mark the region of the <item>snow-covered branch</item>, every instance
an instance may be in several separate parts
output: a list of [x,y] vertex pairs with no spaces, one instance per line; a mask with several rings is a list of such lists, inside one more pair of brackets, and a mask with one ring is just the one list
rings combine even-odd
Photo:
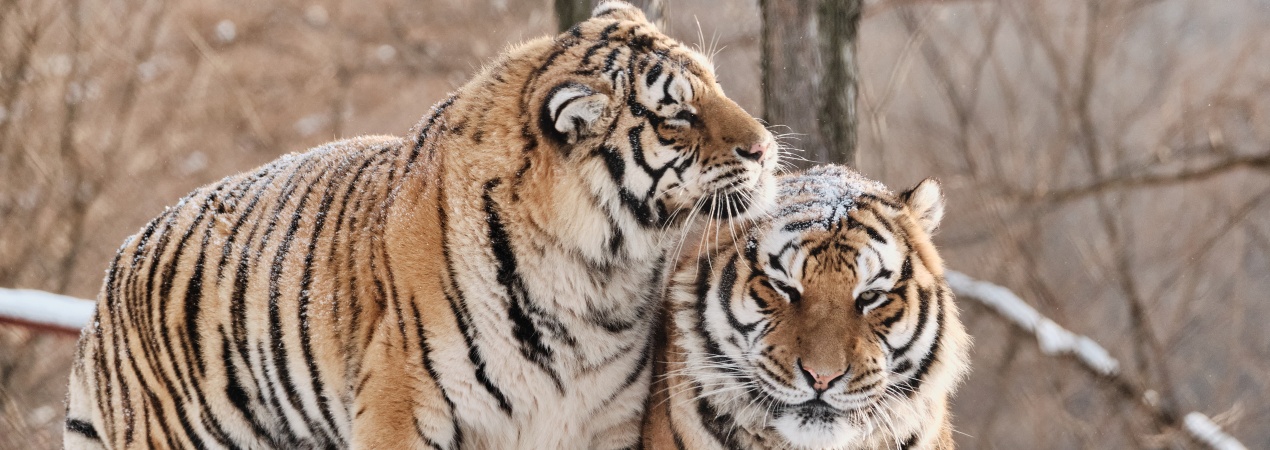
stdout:
[[0,288],[0,321],[77,334],[91,319],[96,306],[93,301],[36,290]]
[[1121,395],[1145,409],[1160,426],[1182,430],[1194,441],[1215,450],[1246,450],[1245,446],[1202,413],[1194,412],[1185,415],[1184,419],[1169,407],[1159,404],[1155,391],[1144,388],[1120,372],[1119,363],[1107,350],[1089,337],[1073,333],[1044,316],[1007,288],[988,282],[977,280],[957,271],[947,271],[945,277],[950,287],[959,299],[970,300],[979,303],[1020,331],[1034,336],[1043,355],[1066,356],[1078,361],[1083,369],[1109,384]]

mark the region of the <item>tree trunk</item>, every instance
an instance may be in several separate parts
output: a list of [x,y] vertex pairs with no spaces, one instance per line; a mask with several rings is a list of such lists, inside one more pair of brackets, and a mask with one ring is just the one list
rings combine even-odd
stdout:
[[856,44],[862,6],[862,0],[759,0],[762,18],[762,83],[764,107],[763,117],[770,126],[777,126],[776,133],[794,133],[786,144],[806,151],[800,155],[810,161],[799,165],[831,162],[855,166],[857,134],[857,86],[859,73],[856,56]]
[[669,0],[626,0],[631,4],[638,7],[642,10],[649,22],[655,25],[660,31],[665,32],[667,31],[668,16],[667,12]]
[[[600,0],[555,0],[555,9],[560,31],[566,31],[575,24],[588,19],[591,12]],[[667,13],[669,0],[626,0],[631,4],[640,8],[644,13],[649,21],[662,31],[666,31],[666,26],[668,17]]]
[[559,31],[564,32],[576,24],[589,18],[590,13],[595,5],[595,0],[555,0],[555,10],[558,21],[558,25]]

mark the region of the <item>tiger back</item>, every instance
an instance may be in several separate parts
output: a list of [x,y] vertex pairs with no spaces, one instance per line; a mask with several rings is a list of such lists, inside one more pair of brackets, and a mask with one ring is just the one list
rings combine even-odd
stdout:
[[611,1],[600,5],[591,18],[561,35],[513,46],[440,104],[403,138],[380,136],[337,141],[195,190],[127,240],[108,269],[94,319],[82,334],[71,376],[64,443],[67,448],[623,448],[636,444],[651,371],[650,337],[670,247],[696,216],[738,221],[760,214],[773,203],[776,154],[770,133],[723,94],[706,59],[659,32],[631,5]]
[[829,165],[779,178],[778,203],[772,214],[734,235],[724,232],[723,239],[680,262],[668,288],[668,308],[644,433],[646,449],[953,449],[948,399],[967,369],[969,341],[944,278],[942,262],[930,239],[944,212],[939,184],[931,179],[898,196],[845,167]]

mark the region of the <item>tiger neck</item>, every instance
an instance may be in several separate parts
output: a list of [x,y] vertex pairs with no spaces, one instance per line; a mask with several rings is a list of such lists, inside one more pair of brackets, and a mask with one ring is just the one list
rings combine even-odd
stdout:
[[531,168],[525,174],[523,182],[508,196],[521,218],[537,232],[546,235],[593,268],[618,268],[629,266],[633,269],[662,260],[666,252],[668,236],[677,231],[675,227],[646,227],[631,219],[628,213],[617,206],[619,200],[605,197],[615,196],[616,186],[604,186],[598,189],[578,171],[566,171],[550,167]]

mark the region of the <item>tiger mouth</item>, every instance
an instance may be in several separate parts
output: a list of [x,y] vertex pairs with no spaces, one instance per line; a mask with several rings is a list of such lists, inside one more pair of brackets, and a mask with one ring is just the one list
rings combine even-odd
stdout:
[[815,398],[799,404],[788,406],[787,413],[792,414],[804,423],[818,423],[832,422],[847,413],[830,405],[820,398]]
[[773,406],[773,412],[781,416],[793,416],[804,422],[830,422],[837,419],[855,417],[860,414],[866,414],[866,411],[880,400],[875,396],[868,399],[864,405],[843,408],[832,405],[825,400],[823,394],[819,394],[810,399],[799,402],[790,402],[762,389],[758,391],[764,400]]

